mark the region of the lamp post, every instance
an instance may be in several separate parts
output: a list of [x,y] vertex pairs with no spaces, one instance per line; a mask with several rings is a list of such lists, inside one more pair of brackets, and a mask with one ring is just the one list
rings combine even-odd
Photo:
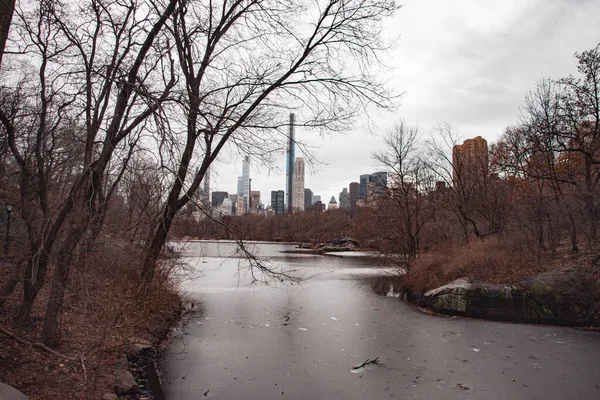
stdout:
[[13,210],[14,208],[14,204],[12,203],[6,203],[6,206],[5,206],[7,214],[7,218],[6,233],[4,251],[5,255],[8,255],[9,250],[10,236],[9,238],[10,232],[10,214]]

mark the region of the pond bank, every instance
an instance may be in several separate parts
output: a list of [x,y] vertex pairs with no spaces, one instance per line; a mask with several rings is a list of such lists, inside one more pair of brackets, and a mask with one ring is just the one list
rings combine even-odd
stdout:
[[489,320],[581,327],[600,327],[600,306],[598,299],[600,284],[597,273],[591,268],[563,268],[537,275],[533,278],[510,284],[475,282],[464,278],[460,278],[443,286],[424,292],[412,291],[406,283],[405,277],[381,277],[374,280],[373,287],[378,294],[397,296],[419,307],[441,314],[465,316]]

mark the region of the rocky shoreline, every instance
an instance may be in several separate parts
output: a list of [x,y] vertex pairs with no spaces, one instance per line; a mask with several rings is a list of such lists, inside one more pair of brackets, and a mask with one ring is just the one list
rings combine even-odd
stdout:
[[374,290],[381,295],[394,295],[417,306],[436,313],[463,316],[490,320],[581,327],[600,327],[600,306],[598,295],[600,284],[596,273],[588,269],[563,268],[558,270],[540,274],[530,279],[509,284],[473,282],[465,278],[460,278],[443,286],[424,292],[415,292],[409,289],[403,277],[382,277],[375,279]]

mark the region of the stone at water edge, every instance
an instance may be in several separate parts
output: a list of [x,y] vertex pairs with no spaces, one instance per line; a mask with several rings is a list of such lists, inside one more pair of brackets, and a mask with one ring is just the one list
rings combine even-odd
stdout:
[[0,400],[28,400],[28,397],[18,390],[14,388],[11,386],[4,384],[0,382]]
[[117,370],[114,372],[115,380],[115,391],[119,394],[124,394],[129,393],[133,391],[137,388],[137,383],[135,379],[132,374],[128,371],[121,370]]
[[128,344],[125,347],[125,353],[130,356],[137,356],[143,352],[149,350],[153,347],[151,343],[147,340],[136,337],[132,337],[127,340]]

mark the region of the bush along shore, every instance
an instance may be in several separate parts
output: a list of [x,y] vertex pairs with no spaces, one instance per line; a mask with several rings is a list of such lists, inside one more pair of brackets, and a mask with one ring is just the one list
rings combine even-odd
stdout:
[[[516,278],[510,279],[510,274],[500,274],[492,270],[475,273],[468,268],[460,268],[456,266],[443,277],[424,283],[422,276],[429,268],[417,268],[405,276],[377,278],[374,282],[374,288],[378,294],[397,296],[425,310],[440,314],[455,315],[492,320],[596,328],[600,327],[600,267],[596,266],[593,254],[561,254],[555,256],[555,261],[548,260],[544,272],[536,272],[530,269],[528,273],[515,273]],[[507,282],[498,282],[498,274],[506,278]],[[488,275],[489,282],[484,278]]]

